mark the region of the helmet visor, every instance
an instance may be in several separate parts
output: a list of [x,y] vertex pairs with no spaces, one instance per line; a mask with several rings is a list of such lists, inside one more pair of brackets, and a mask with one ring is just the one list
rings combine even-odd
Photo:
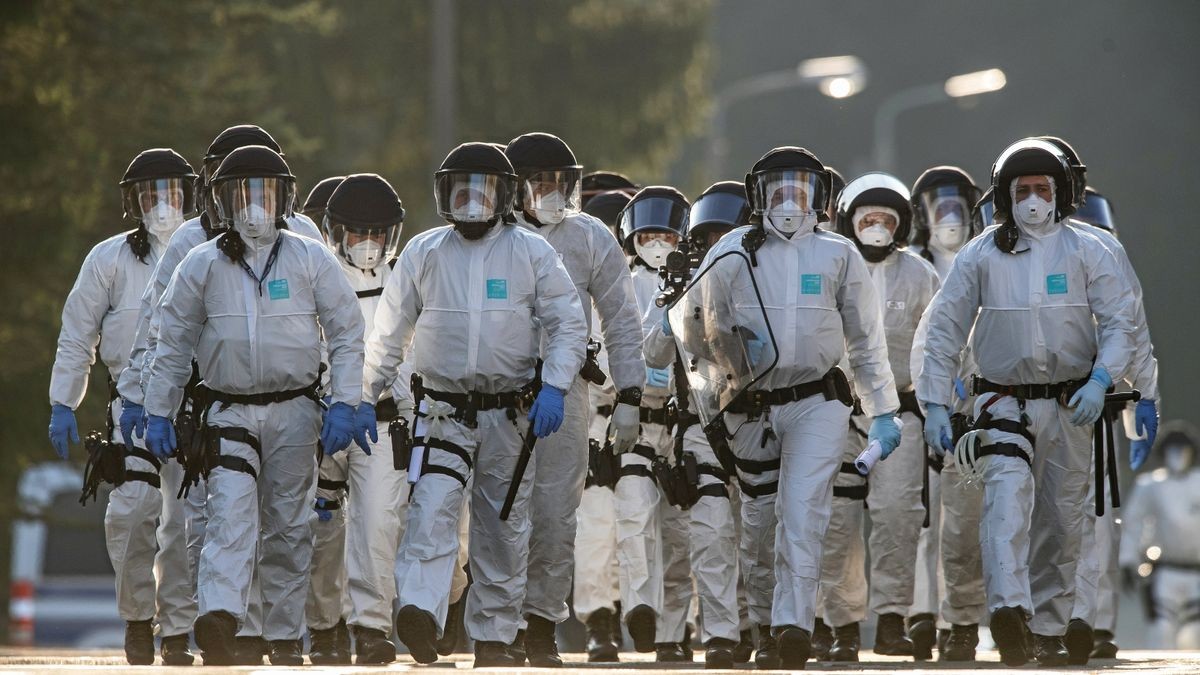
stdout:
[[324,223],[324,229],[339,254],[356,267],[363,269],[373,269],[393,258],[397,253],[401,230],[400,224],[383,224],[370,226],[342,224],[327,216]]
[[620,230],[627,240],[634,232],[666,232],[681,233],[685,230],[688,219],[688,207],[676,200],[663,197],[647,197],[631,202],[622,212],[619,219]]
[[140,219],[160,206],[164,206],[185,214],[189,213],[194,209],[193,188],[191,181],[183,178],[176,177],[139,181],[125,187],[128,211],[133,218]]
[[272,223],[291,214],[292,180],[276,177],[248,177],[229,179],[219,182],[212,186],[215,205],[220,221],[225,224],[240,222],[256,224]]
[[692,206],[689,216],[689,231],[696,231],[700,228],[709,229],[732,229],[747,224],[749,216],[749,203],[741,195],[724,192],[713,192],[699,198]]
[[755,202],[765,213],[773,210],[794,211],[822,211],[826,206],[825,184],[825,176],[821,173],[808,170],[788,169],[772,169],[754,175]]
[[561,218],[579,213],[581,208],[581,191],[580,187],[582,171],[579,169],[544,170],[532,174],[523,182],[524,194],[524,208],[539,214],[543,213]]
[[1085,202],[1078,208],[1073,217],[1110,232],[1115,232],[1116,228],[1115,220],[1110,202],[1104,196],[1094,193],[1088,193]]
[[487,222],[508,212],[512,197],[510,179],[500,175],[483,173],[445,172],[435,176],[435,198],[439,216],[454,222],[477,223]]

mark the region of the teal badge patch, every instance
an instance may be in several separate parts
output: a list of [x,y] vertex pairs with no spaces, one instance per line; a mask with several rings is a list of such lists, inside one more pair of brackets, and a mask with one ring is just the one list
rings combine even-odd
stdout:
[[507,279],[488,279],[486,282],[486,293],[487,299],[507,299]]
[[278,279],[270,281],[267,285],[270,299],[274,300],[289,299],[290,295],[288,283],[287,279]]
[[822,291],[822,277],[818,274],[801,274],[801,291],[803,295],[819,295]]
[[1066,294],[1068,290],[1067,274],[1054,274],[1046,276],[1046,285],[1047,293],[1052,295],[1057,294]]

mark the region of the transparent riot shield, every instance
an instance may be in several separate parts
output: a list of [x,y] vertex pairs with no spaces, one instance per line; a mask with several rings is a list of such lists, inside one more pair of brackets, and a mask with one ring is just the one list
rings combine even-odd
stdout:
[[778,362],[778,350],[748,257],[739,249],[716,256],[693,279],[684,291],[668,309],[668,320],[686,371],[692,404],[705,427],[718,417],[738,395],[767,374]]

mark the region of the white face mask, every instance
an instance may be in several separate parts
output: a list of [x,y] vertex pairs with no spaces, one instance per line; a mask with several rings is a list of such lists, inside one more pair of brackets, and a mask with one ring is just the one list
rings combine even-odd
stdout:
[[856,235],[861,243],[866,246],[877,247],[885,247],[891,244],[893,240],[892,234],[887,228],[882,225],[876,224],[857,232]]
[[954,217],[944,219],[934,224],[931,232],[930,243],[932,248],[949,253],[955,253],[965,244],[966,240],[967,229],[960,219]]
[[369,270],[376,268],[382,262],[383,254],[383,246],[372,240],[365,240],[347,248],[347,256],[352,265],[360,269]]
[[1010,187],[1010,198],[1014,203],[1012,210],[1017,223],[1031,230],[1037,230],[1042,229],[1051,224],[1055,208],[1056,193],[1053,178],[1049,178],[1051,187],[1051,198],[1048,202],[1033,194],[1020,202],[1016,202],[1017,181],[1013,181]]
[[236,212],[234,219],[234,228],[243,236],[250,239],[255,239],[263,235],[275,226],[275,219],[265,208],[257,204],[252,204]]
[[770,225],[783,234],[789,236],[803,229],[814,229],[818,221],[818,214],[814,211],[804,210],[798,203],[789,200],[768,209],[765,219]]
[[531,209],[537,221],[544,225],[551,225],[556,224],[564,220],[566,213],[566,201],[562,193],[556,191],[545,195],[535,201],[535,206]]
[[465,206],[453,209],[453,214],[456,219],[467,222],[483,222],[486,208],[483,202],[476,199],[471,199]]
[[644,244],[635,241],[635,250],[639,258],[652,269],[657,270],[665,265],[666,258],[676,247],[660,239],[656,239]]
[[184,222],[182,210],[174,207],[165,202],[159,202],[152,210],[144,214],[142,220],[149,232],[160,238],[166,238]]

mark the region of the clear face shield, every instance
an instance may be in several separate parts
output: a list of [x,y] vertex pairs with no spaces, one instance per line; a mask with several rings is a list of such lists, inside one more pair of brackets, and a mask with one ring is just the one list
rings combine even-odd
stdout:
[[1115,218],[1110,204],[1104,196],[1096,193],[1088,193],[1084,202],[1072,216],[1077,219],[1115,234],[1116,230]]
[[448,172],[435,177],[435,197],[439,216],[453,223],[487,223],[504,214],[506,202],[511,198],[508,179],[496,174]]
[[377,225],[373,226],[345,225],[338,223],[327,216],[325,222],[325,230],[332,239],[337,253],[355,267],[364,270],[373,270],[394,257],[397,252],[401,229],[400,224]]
[[806,170],[782,169],[762,172],[754,176],[755,203],[761,205],[763,220],[783,232],[792,234],[803,226],[816,225],[820,210],[824,208],[824,175]]
[[895,231],[899,223],[899,215],[893,208],[867,205],[857,208],[852,218],[855,235],[864,246],[879,247],[887,247],[892,243]]
[[641,260],[652,269],[659,269],[666,264],[666,257],[677,248],[680,240],[680,235],[674,232],[653,231],[635,233],[634,246],[636,253]]
[[277,221],[290,214],[293,182],[287,179],[276,177],[250,177],[229,179],[216,183],[213,187],[215,205],[221,222],[236,229],[242,235],[251,239],[258,238],[276,226]]
[[945,186],[923,192],[919,198],[919,205],[930,231],[929,246],[948,253],[957,252],[971,237],[971,205],[968,198],[959,186]]
[[184,178],[164,178],[141,181],[128,186],[127,198],[130,215],[144,224],[149,231],[159,236],[168,235],[181,225],[184,220],[184,215],[190,205],[190,186]]
[[579,213],[581,209],[581,169],[567,169],[535,172],[523,182],[524,210],[535,218],[538,223],[545,225],[557,224],[569,216]]

